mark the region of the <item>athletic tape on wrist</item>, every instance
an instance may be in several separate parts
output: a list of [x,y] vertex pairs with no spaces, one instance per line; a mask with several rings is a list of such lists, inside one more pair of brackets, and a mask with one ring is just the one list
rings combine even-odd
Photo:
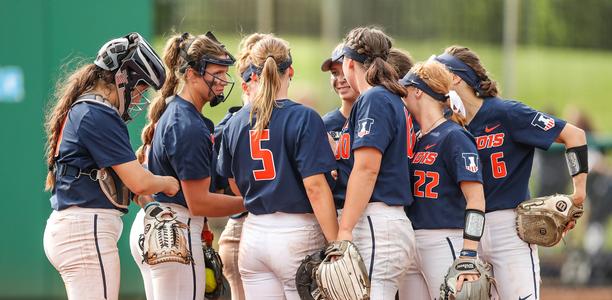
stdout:
[[581,146],[569,148],[566,151],[565,155],[570,175],[573,177],[581,173],[588,173],[588,148],[586,144]]
[[485,213],[479,210],[471,209],[466,209],[465,214],[465,224],[463,236],[466,240],[467,239],[475,241],[480,241],[484,230],[485,218]]

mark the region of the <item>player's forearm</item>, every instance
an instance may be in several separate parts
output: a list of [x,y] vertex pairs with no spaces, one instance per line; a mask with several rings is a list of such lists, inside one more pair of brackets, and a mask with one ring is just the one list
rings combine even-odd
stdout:
[[484,193],[483,185],[479,182],[469,182],[461,182],[460,186],[466,200],[466,209],[473,209],[478,210],[484,212],[486,207]]
[[245,211],[244,203],[242,198],[238,196],[231,196],[222,194],[212,193],[207,191],[200,193],[198,199],[194,201],[187,200],[189,209],[192,215],[214,217],[222,217],[227,216]]
[[[571,124],[567,124],[564,128],[557,139],[557,141],[563,143],[567,149],[583,146],[587,144],[586,133],[581,129]],[[581,205],[584,201],[586,197],[586,189],[587,173],[580,173],[572,177],[574,191],[573,198],[573,202],[577,205]]]
[[340,221],[340,231],[351,232],[359,219],[360,219],[372,195],[379,170],[365,167],[358,167],[356,163],[348,180],[346,198]]
[[113,169],[128,188],[134,193],[138,195],[149,195],[165,191],[168,187],[168,181],[162,176],[154,175],[148,170],[144,168],[135,160],[123,164],[112,166]]
[[[466,200],[466,209],[478,210],[484,213],[486,208],[483,186],[480,182],[461,182],[460,186]],[[471,239],[464,238],[463,247],[464,250],[477,250],[478,248],[479,242]]]
[[335,205],[333,201],[333,196],[329,187],[323,174],[320,174],[304,178],[304,183],[308,197],[315,215],[328,242],[336,240],[338,229],[338,224]]
[[585,173],[580,173],[572,178],[573,184],[574,193],[573,194],[573,203],[576,205],[582,205],[586,197],[586,190],[587,174]]

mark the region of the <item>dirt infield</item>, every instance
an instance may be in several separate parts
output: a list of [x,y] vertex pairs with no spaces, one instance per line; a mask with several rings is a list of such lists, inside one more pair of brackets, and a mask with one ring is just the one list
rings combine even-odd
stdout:
[[544,300],[612,300],[612,287],[588,287],[572,288],[564,287],[553,286],[549,287],[543,287],[541,294],[541,299]]

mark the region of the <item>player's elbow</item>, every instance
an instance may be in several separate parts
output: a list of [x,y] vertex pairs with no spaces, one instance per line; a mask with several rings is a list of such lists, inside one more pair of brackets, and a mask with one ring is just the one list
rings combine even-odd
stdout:
[[154,178],[148,179],[149,178],[141,180],[136,180],[126,184],[130,190],[132,192],[137,195],[148,195],[152,194],[152,191],[154,187],[154,183],[152,182]]
[[308,197],[312,203],[313,202],[321,201],[325,196],[331,194],[329,187],[325,178],[323,174],[318,174],[303,179],[305,189]]
[[561,133],[559,137],[562,143],[566,144],[566,148],[569,148],[584,145],[587,143],[586,132],[582,129],[576,126],[568,123]]
[[376,178],[378,175],[380,170],[380,166],[372,163],[366,163],[362,164],[356,165],[351,173],[352,175],[354,173],[367,178]]

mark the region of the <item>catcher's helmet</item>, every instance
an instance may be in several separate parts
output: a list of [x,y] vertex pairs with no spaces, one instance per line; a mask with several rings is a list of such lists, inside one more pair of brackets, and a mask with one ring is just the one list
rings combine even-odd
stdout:
[[119,105],[118,109],[121,116],[124,121],[129,121],[132,117],[130,113],[132,109],[137,110],[143,110],[140,104],[131,106],[132,98],[132,92],[138,84],[145,84],[157,90],[163,86],[166,77],[164,65],[159,57],[147,41],[139,33],[131,33],[123,37],[114,39],[103,45],[99,51],[94,63],[101,68],[115,73],[115,83],[118,89]]

